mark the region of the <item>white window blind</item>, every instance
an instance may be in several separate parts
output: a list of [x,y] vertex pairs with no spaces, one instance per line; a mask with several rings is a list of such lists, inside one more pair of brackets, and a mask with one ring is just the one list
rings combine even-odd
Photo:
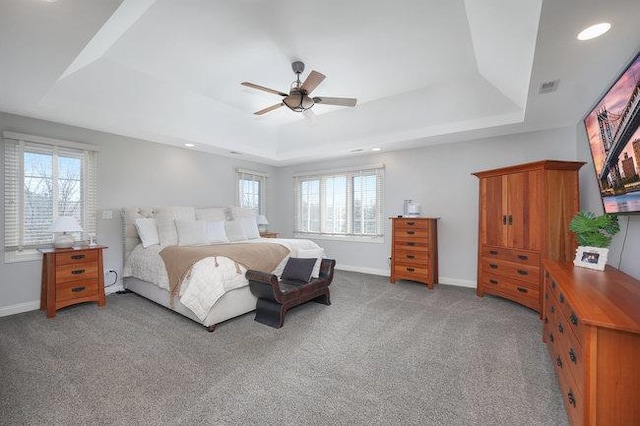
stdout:
[[294,190],[295,208],[294,217],[296,234],[338,236],[365,237],[371,238],[382,237],[384,232],[384,165],[376,165],[356,169],[338,170],[309,173],[299,173],[294,175]]
[[51,244],[52,238],[49,228],[54,219],[60,216],[74,216],[83,229],[83,233],[76,235],[76,240],[86,239],[87,234],[96,233],[97,186],[97,148],[89,145],[9,132],[4,132],[5,146],[5,236],[4,249],[6,258],[15,259],[15,254],[46,245]]
[[266,214],[266,191],[268,175],[260,172],[242,169],[237,169],[237,185],[238,207],[254,209],[260,214]]

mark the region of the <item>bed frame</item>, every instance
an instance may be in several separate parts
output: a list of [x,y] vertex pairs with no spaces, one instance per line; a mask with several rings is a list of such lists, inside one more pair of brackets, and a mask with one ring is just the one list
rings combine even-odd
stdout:
[[[189,309],[182,304],[176,297],[173,302],[173,307],[170,303],[170,295],[168,290],[160,288],[152,283],[128,276],[123,279],[124,288],[161,305],[205,326],[209,332],[214,331],[217,324],[232,318],[251,312],[256,309],[257,297],[252,294],[248,285],[225,293],[215,304],[205,319],[201,320]],[[123,236],[123,262],[127,259],[133,249],[141,242],[134,224],[136,218],[154,217],[154,209],[143,207],[130,207],[122,210]]]

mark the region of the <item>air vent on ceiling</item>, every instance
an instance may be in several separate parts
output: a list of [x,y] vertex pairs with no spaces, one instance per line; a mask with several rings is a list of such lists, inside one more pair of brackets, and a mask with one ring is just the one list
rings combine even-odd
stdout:
[[544,94],[553,92],[557,90],[558,86],[560,80],[558,78],[557,80],[545,82],[541,83],[540,87],[539,88],[539,94]]
[[355,153],[358,152],[362,152],[365,150],[362,148],[355,148],[357,149],[353,149],[349,152]]

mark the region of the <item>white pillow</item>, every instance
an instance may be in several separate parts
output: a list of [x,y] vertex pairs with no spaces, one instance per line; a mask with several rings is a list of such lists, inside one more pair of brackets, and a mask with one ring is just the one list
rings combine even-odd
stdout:
[[194,221],[196,220],[194,207],[161,207],[155,209],[155,218],[157,223],[159,236],[161,245],[178,245],[178,239],[175,220],[188,221]]
[[245,241],[248,239],[242,227],[240,221],[225,221],[225,230],[227,238],[230,242],[241,241]]
[[321,260],[325,257],[324,249],[322,248],[312,249],[299,249],[297,255],[298,258],[318,258],[314,266],[311,277],[315,278],[319,277],[319,273],[321,264]]
[[135,226],[144,248],[154,245],[159,245],[160,243],[157,225],[156,220],[152,218],[135,218]]
[[225,229],[225,223],[224,219],[219,221],[206,221],[206,227],[207,239],[209,244],[222,243],[230,242],[227,237]]
[[179,246],[190,246],[207,245],[208,243],[207,227],[205,221],[189,221],[175,220],[175,224],[177,232]]
[[243,217],[245,218],[236,219],[239,221],[246,236],[248,240],[260,238],[260,234],[255,217]]

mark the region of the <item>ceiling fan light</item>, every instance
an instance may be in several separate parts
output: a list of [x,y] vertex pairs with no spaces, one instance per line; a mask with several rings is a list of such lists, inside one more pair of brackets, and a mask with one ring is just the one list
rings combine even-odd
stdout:
[[283,99],[284,104],[292,110],[298,112],[302,112],[309,109],[314,106],[314,101],[310,97],[305,94],[301,93],[292,93],[292,94]]

